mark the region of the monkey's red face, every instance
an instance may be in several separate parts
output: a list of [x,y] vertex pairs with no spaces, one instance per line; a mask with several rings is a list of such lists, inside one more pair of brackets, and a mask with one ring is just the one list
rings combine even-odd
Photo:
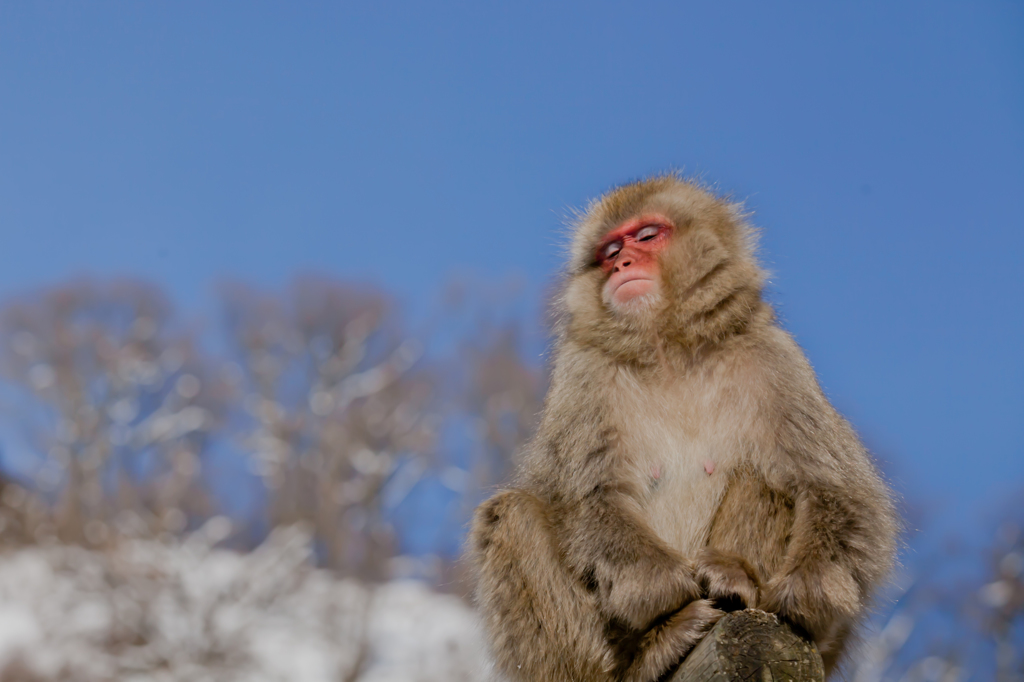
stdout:
[[596,253],[597,262],[608,277],[603,289],[603,298],[610,304],[616,307],[627,306],[651,294],[657,294],[660,286],[660,269],[658,255],[669,243],[672,232],[672,225],[663,215],[649,214],[630,219],[610,232],[601,240]]

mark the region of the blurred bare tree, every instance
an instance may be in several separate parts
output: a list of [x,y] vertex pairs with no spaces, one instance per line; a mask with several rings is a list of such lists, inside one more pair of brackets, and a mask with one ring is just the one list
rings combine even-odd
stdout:
[[478,418],[479,432],[478,448],[472,463],[478,488],[486,488],[507,480],[520,451],[535,429],[546,389],[544,374],[539,367],[529,365],[524,361],[518,331],[513,325],[493,332],[482,331],[478,337],[470,340],[465,357],[470,365],[470,374],[465,406],[466,412]]
[[[523,448],[535,431],[547,386],[545,369],[540,362],[529,362],[525,352],[519,317],[501,319],[501,313],[509,307],[507,289],[471,296],[463,285],[454,285],[450,292],[457,315],[470,329],[460,337],[458,357],[446,368],[446,376],[451,378],[455,392],[453,416],[467,426],[463,454],[451,459],[443,474],[443,484],[462,495],[457,519],[452,529],[461,536],[476,505],[499,485],[508,483]],[[472,592],[472,572],[467,564],[454,557],[442,557],[438,565],[438,585],[467,599]]]
[[[170,305],[160,291],[139,281],[123,280],[104,286],[81,280],[8,302],[0,311],[0,365],[4,375],[29,399],[16,401],[24,438],[36,467],[31,487],[8,485],[3,496],[9,510],[22,511],[8,520],[8,531],[19,531],[26,540],[52,536],[66,541],[103,544],[114,522],[136,526],[135,532],[183,531],[192,517],[208,517],[211,508],[199,473],[212,437],[219,431],[229,394],[210,363],[201,356],[192,332],[175,327]],[[38,490],[50,499],[46,503],[35,494]]]
[[377,580],[387,577],[385,563],[394,552],[395,537],[385,514],[398,503],[425,470],[435,442],[438,411],[433,403],[433,377],[415,369],[424,347],[400,329],[387,298],[377,291],[318,278],[297,279],[284,296],[265,295],[239,284],[223,287],[225,316],[230,344],[237,358],[246,422],[242,428],[244,445],[270,494],[269,514],[272,525],[304,522],[311,526],[324,564],[347,574]]
[[[1003,516],[991,539],[985,545],[967,544],[952,539],[932,557],[918,559],[915,563],[918,572],[914,577],[904,576],[888,599],[890,606],[849,662],[846,676],[854,682],[963,682],[969,679],[992,679],[998,682],[1018,682],[1024,678],[1024,537],[1021,532],[1019,505],[1013,505]],[[979,560],[987,556],[987,570],[979,571]]]
[[1024,679],[1024,601],[1024,538],[1018,518],[1004,522],[1000,527],[995,544],[991,551],[990,579],[981,589],[978,595],[982,606],[982,618],[983,628],[993,639],[996,649],[996,682],[1018,682]]
[[[214,515],[218,506],[207,488],[212,472],[202,464],[233,441],[267,492],[266,528],[249,533],[256,541],[270,528],[304,522],[311,529],[320,563],[344,574],[369,579],[386,579],[397,545],[390,521],[397,507],[422,478],[433,476],[465,497],[461,515],[468,514],[482,489],[502,481],[533,426],[543,393],[542,371],[523,360],[514,324],[496,327],[480,320],[497,309],[491,300],[477,306],[448,302],[446,316],[431,318],[434,328],[443,327],[458,356],[450,365],[422,359],[425,339],[408,334],[388,297],[371,288],[306,276],[282,292],[264,293],[236,284],[221,288],[227,355],[203,356],[194,330],[176,323],[169,303],[156,288],[137,281],[68,283],[10,301],[0,308],[0,367],[7,382],[8,425],[25,432],[14,453],[22,471],[27,458],[35,468],[31,480],[8,484],[0,492],[0,525],[24,540],[53,539],[99,545],[121,530],[134,534],[179,533]],[[445,420],[469,418],[472,435],[438,452],[438,432]],[[457,532],[464,522],[439,508],[437,526]]]

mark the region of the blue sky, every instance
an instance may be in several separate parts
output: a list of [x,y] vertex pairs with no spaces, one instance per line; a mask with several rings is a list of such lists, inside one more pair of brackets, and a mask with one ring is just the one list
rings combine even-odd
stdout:
[[744,202],[763,231],[763,253],[782,320],[807,350],[829,395],[854,422],[906,496],[952,524],[985,511],[1024,488],[1024,277],[1024,6],[1017,2],[758,3],[752,2],[513,3],[3,2],[0,10],[0,299],[76,275],[141,275],[166,287],[186,313],[211,313],[215,282],[230,277],[273,288],[308,270],[375,282],[392,291],[412,310],[422,307],[453,276],[524,283],[524,297],[538,301],[557,273],[565,212],[617,183],[673,168],[694,174]]

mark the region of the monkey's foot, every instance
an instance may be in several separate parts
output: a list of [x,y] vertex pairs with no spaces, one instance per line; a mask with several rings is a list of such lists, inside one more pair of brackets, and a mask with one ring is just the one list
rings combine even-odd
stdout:
[[692,650],[705,634],[725,613],[713,607],[710,600],[695,600],[646,633],[640,641],[639,650],[623,677],[626,682],[650,682],[659,678],[674,667],[688,653]]

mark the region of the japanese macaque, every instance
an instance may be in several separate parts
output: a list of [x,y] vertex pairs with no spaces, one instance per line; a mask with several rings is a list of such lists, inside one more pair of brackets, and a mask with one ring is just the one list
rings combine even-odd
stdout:
[[560,324],[551,385],[538,433],[527,449],[513,485],[480,505],[473,520],[469,551],[478,572],[477,598],[490,639],[495,666],[507,679],[552,682],[650,682],[667,678],[726,609],[754,607],[778,614],[817,644],[829,671],[835,667],[850,633],[893,561],[897,523],[890,494],[852,428],[829,404],[799,346],[779,327],[761,293],[764,275],[754,256],[754,236],[739,208],[674,175],[623,186],[594,202],[576,224],[564,287],[559,300]]

